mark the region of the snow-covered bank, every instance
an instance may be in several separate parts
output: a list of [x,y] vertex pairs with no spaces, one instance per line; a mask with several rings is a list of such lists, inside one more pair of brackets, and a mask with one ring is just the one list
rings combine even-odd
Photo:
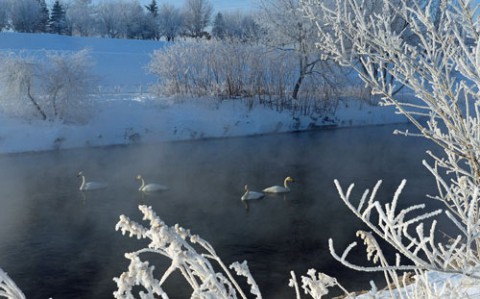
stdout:
[[125,99],[98,102],[94,118],[87,125],[69,125],[60,123],[40,121],[27,122],[0,116],[0,153],[8,153],[72,148],[81,147],[128,144],[141,142],[152,143],[211,138],[219,138],[299,131],[334,126],[339,127],[358,126],[405,122],[405,118],[394,114],[393,110],[389,107],[368,106],[357,101],[350,102],[348,106],[340,104],[335,115],[325,119],[313,119],[309,116],[293,115],[289,110],[277,111],[257,104],[251,109],[241,100],[227,100],[220,102],[212,100],[191,100],[179,102],[163,99],[155,99],[144,96]]

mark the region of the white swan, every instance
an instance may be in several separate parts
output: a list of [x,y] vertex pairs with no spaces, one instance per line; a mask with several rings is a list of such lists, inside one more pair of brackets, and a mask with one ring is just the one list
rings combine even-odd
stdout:
[[92,181],[86,182],[85,177],[81,171],[80,171],[77,176],[77,177],[81,177],[82,180],[79,190],[84,191],[97,190],[106,188],[108,185],[108,184],[100,182],[96,182]]
[[139,191],[144,192],[156,192],[168,190],[169,188],[163,185],[158,184],[154,183],[145,184],[145,182],[142,176],[141,175],[137,175],[136,179],[141,181],[141,186],[139,187]]
[[277,185],[273,186],[263,189],[263,192],[268,193],[285,193],[290,192],[290,188],[288,187],[288,183],[290,182],[294,182],[294,179],[291,177],[289,176],[285,178],[284,182],[284,186],[279,186]]
[[253,191],[249,191],[248,186],[249,185],[246,185],[244,186],[245,192],[241,198],[242,201],[247,200],[253,200],[260,199],[264,197],[264,193]]

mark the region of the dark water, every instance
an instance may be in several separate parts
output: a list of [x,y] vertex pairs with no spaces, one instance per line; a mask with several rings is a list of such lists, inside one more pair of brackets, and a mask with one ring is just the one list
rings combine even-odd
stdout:
[[[333,181],[337,177],[345,187],[352,182],[356,182],[354,196],[360,196],[364,189],[373,187],[378,179],[385,180],[378,198],[390,199],[402,178],[409,180],[401,200],[405,205],[425,199],[425,193],[434,193],[434,180],[420,163],[426,158],[425,149],[431,145],[422,139],[396,136],[391,134],[395,126],[331,130],[294,134],[167,144],[140,147],[134,146],[4,156],[0,157],[0,265],[14,280],[29,298],[112,298],[115,285],[112,279],[127,269],[128,262],[123,256],[125,252],[141,248],[145,243],[122,235],[113,229],[121,213],[141,222],[138,204],[149,204],[169,226],[177,223],[210,241],[226,264],[247,260],[265,298],[294,298],[294,290],[288,287],[289,271],[295,270],[299,278],[311,267],[338,278],[350,290],[368,288],[368,281],[376,276],[381,285],[381,275],[373,276],[348,270],[329,256],[327,239],[333,237],[339,251],[355,240],[355,231],[365,227],[347,209],[338,197]],[[273,196],[250,204],[248,210],[240,200],[244,185],[248,183],[252,190],[259,190],[272,184],[281,184],[286,176],[293,176],[297,180],[288,196]],[[83,196],[78,190],[79,181],[76,175],[81,169],[89,179],[110,182],[108,189]],[[137,190],[138,185],[134,178],[141,173],[147,181],[168,185],[172,190],[143,198]],[[166,288],[177,295],[170,298],[188,298],[188,288],[177,280],[175,275]],[[360,262],[365,260],[363,250],[351,258]],[[155,259],[159,272],[169,261]]]

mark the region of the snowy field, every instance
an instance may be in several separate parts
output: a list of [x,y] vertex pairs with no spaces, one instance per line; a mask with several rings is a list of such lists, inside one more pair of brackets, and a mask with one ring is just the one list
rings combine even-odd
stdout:
[[403,117],[394,114],[393,109],[371,106],[359,101],[340,102],[335,113],[325,118],[313,118],[309,116],[295,114],[287,110],[280,111],[257,104],[250,107],[244,99],[217,100],[211,99],[186,99],[158,98],[148,93],[149,87],[157,79],[145,70],[153,50],[167,46],[166,42],[72,37],[42,34],[0,33],[0,50],[29,53],[41,53],[45,50],[64,51],[74,51],[89,49],[95,64],[94,74],[101,78],[97,81],[95,100],[95,110],[92,118],[86,125],[73,125],[41,121],[24,121],[0,114],[0,153],[26,152],[81,147],[115,145],[142,142],[152,143],[185,140],[242,136],[298,131],[327,126],[345,127],[405,122]]

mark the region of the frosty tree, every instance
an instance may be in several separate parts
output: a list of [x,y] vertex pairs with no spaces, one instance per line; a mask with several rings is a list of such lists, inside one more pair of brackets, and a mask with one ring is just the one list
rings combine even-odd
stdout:
[[[373,232],[358,232],[367,246],[369,257],[379,265],[368,269],[354,265],[347,260],[354,243],[340,256],[336,254],[330,241],[331,253],[342,263],[352,268],[365,271],[384,271],[397,286],[402,284],[396,275],[395,270],[435,270],[460,274],[476,279],[480,278],[480,220],[479,197],[480,175],[480,102],[479,95],[480,73],[480,48],[478,28],[478,5],[477,1],[463,0],[453,1],[385,0],[373,11],[368,9],[370,0],[336,0],[328,2],[317,0],[301,0],[303,12],[316,24],[318,33],[317,46],[325,58],[332,59],[342,65],[354,68],[375,94],[380,95],[384,105],[393,105],[415,125],[420,133],[400,132],[406,135],[422,136],[431,140],[443,149],[443,155],[427,152],[434,162],[424,164],[434,176],[438,186],[436,195],[430,197],[443,203],[446,215],[458,229],[460,235],[444,245],[436,240],[436,221],[428,228],[423,222],[443,211],[422,212],[426,205],[422,204],[399,210],[397,205],[404,183],[400,186],[391,202],[383,205],[374,199],[380,183],[376,185],[372,192],[366,191],[357,205],[351,198],[352,185],[345,191],[336,180],[336,185],[342,199],[351,210],[368,225]],[[410,262],[402,262],[399,254],[394,262],[386,261],[374,235],[384,239]],[[403,84],[414,93],[415,99],[407,101],[397,98],[394,91],[399,84]],[[395,78],[395,83],[385,79],[389,75]],[[377,213],[375,222],[369,217]]]
[[158,23],[159,27],[160,35],[165,37],[168,42],[172,41],[173,42],[180,32],[183,27],[183,17],[179,9],[172,5],[165,2],[161,7],[158,14]]
[[296,76],[291,93],[291,98],[298,99],[302,85],[307,77],[311,77],[316,76],[322,78],[324,82],[328,82],[328,74],[333,73],[328,68],[328,63],[321,60],[315,47],[316,33],[316,26],[303,17],[298,0],[260,0],[261,13],[258,19],[262,27],[267,33],[265,39],[265,44],[274,49],[280,50],[295,56],[298,62],[298,76]]
[[39,1],[35,0],[17,0],[15,1],[10,1],[10,18],[13,29],[19,32],[24,32],[31,33],[35,32],[38,28],[39,23],[44,22],[43,18],[42,7]]
[[73,0],[66,11],[66,15],[67,23],[71,26],[72,34],[77,34],[81,36],[88,36],[94,32],[94,18],[92,17],[93,9],[92,0]]
[[186,0],[184,10],[184,27],[186,35],[197,38],[202,36],[205,32],[206,28],[210,23],[210,21],[213,11],[213,5],[207,0]]
[[[218,13],[214,21],[214,25],[212,29],[212,35],[220,39],[234,39],[239,40],[246,43],[251,42],[256,43],[264,33],[262,32],[258,23],[255,18],[254,14],[250,13],[246,14],[240,11],[233,12],[226,12],[222,14]],[[219,19],[219,15],[221,15],[223,19]],[[215,32],[216,29],[219,32]]]
[[104,37],[119,38],[133,38],[141,35],[142,23],[145,16],[143,9],[139,2],[123,0],[111,0],[107,1],[103,1],[96,6],[96,18],[98,23],[97,28],[100,35]]
[[0,108],[9,115],[27,118],[40,118],[44,120],[58,120],[72,122],[84,122],[88,117],[88,110],[89,104],[88,95],[91,89],[94,78],[91,72],[92,65],[88,51],[84,50],[67,54],[63,53],[47,52],[45,59],[37,58],[24,54],[6,53],[0,56],[2,67],[0,71]]

